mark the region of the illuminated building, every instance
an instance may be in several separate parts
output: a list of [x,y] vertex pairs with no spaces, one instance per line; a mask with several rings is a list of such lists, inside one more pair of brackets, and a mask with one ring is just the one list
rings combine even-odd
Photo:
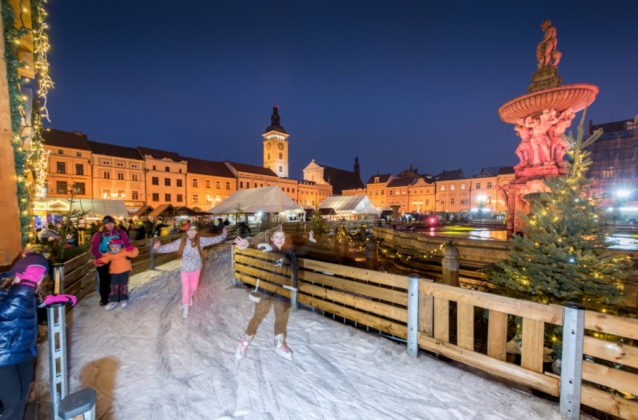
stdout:
[[465,212],[469,211],[470,207],[470,180],[466,178],[461,169],[450,171],[445,171],[433,177],[436,184],[436,212],[446,212],[450,213]]
[[71,185],[75,185],[75,197],[80,198],[93,198],[93,191],[91,183],[91,150],[87,136],[79,132],[68,132],[52,129],[43,130],[44,141],[43,146],[49,153],[47,172],[47,179],[46,198],[68,198]]
[[146,204],[156,208],[160,205],[165,204],[170,204],[176,207],[181,206],[186,206],[186,183],[187,163],[185,158],[176,153],[138,146],[139,151],[143,157],[145,162],[146,176]]
[[192,158],[186,158],[187,164],[186,201],[185,206],[191,208],[196,211],[207,211],[224,200],[236,191],[237,183],[236,177],[228,166],[223,162],[218,162]]
[[506,166],[504,167],[493,167],[483,168],[479,174],[469,180],[471,193],[471,212],[477,212],[480,208],[488,214],[494,212],[498,212],[507,211],[507,204],[502,187],[508,184],[511,179],[515,176],[513,167]]
[[288,140],[289,134],[285,131],[284,127],[280,125],[280,117],[278,113],[278,105],[273,105],[273,113],[271,117],[271,125],[267,127],[264,134],[262,134],[263,139],[264,167],[269,169],[281,178],[288,178],[289,171],[288,154]]
[[432,176],[428,175],[421,175],[412,184],[408,186],[408,213],[430,213],[435,211],[436,205],[436,185]]
[[381,209],[390,205],[389,201],[386,200],[385,194],[387,185],[391,182],[393,178],[392,174],[378,174],[371,176],[366,185],[368,197],[376,208]]
[[315,182],[318,186],[323,185],[331,185],[331,190],[333,195],[342,195],[343,191],[353,190],[365,188],[360,178],[360,167],[358,161],[358,157],[355,157],[354,171],[349,171],[320,164],[313,159],[309,165],[303,169],[304,177],[304,181],[308,181]]

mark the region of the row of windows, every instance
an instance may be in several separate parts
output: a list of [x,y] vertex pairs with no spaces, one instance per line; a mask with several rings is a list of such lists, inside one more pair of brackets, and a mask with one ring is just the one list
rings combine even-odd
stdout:
[[[111,194],[111,190],[109,189],[102,189],[102,197],[106,199],[125,199],[126,195],[124,190],[118,190],[115,193]],[[139,200],[139,192],[137,191],[131,191],[131,199],[134,200]]]
[[[171,186],[171,178],[164,178],[164,186]],[[152,185],[159,185],[159,178],[157,177],[152,177]],[[182,187],[183,185],[183,180],[179,179],[177,179],[176,182],[176,187]]]
[[[125,173],[121,172],[117,172],[116,175],[116,179],[119,180],[125,180]],[[109,171],[104,171],[103,174],[103,179],[111,179],[111,172]],[[138,174],[131,174],[131,181],[139,181],[139,179]]]
[[[279,158],[280,160],[283,159],[283,154],[281,153],[279,153]],[[270,160],[270,153],[268,153],[267,156],[267,160]],[[281,172],[281,169],[280,170]]]
[[[171,172],[170,167],[166,166],[165,168],[165,172]],[[152,170],[156,171],[157,170],[155,165],[153,165],[152,168]],[[182,169],[178,169],[178,173],[182,173]]]
[[[192,182],[192,186],[194,187],[198,187],[198,180],[197,178],[193,178]],[[208,180],[205,180],[205,187],[207,188],[211,188],[211,180],[206,179]],[[216,181],[216,189],[221,189],[221,181]],[[229,190],[231,189],[231,184],[230,182],[226,182],[226,189]]]
[[[64,155],[64,151],[62,149],[58,149],[58,155]],[[76,151],[76,156],[78,157],[82,157],[82,153],[78,151],[77,153]]]
[[[59,174],[66,174],[67,172],[66,167],[66,163],[64,162],[57,162],[56,165],[56,172]],[[78,164],[75,164],[75,175],[84,175],[84,165],[80,163],[76,163]]]
[[[124,168],[125,166],[125,162],[120,161],[116,161],[116,162],[115,166],[118,167]],[[109,160],[102,160],[101,164],[104,166],[109,166],[111,165],[111,161]],[[139,164],[135,163],[130,163],[130,168],[135,169],[139,169]]]
[[[218,194],[214,199],[212,195],[210,195],[206,194],[206,203],[209,204],[214,203],[212,202],[218,201],[218,202],[222,200],[222,199]],[[195,204],[199,204],[199,195],[197,194],[193,194],[192,199],[192,203]]]
[[[56,194],[68,194],[70,185],[65,181],[56,181]],[[73,185],[75,185],[75,194],[81,195],[85,195],[86,193],[85,183],[81,182],[77,182]]]
[[[152,201],[157,202],[159,202],[159,198],[160,194],[158,193],[153,193],[152,196]],[[181,194],[176,194],[176,202],[183,202],[183,195]],[[164,201],[167,202],[171,202],[171,194],[164,194]]]

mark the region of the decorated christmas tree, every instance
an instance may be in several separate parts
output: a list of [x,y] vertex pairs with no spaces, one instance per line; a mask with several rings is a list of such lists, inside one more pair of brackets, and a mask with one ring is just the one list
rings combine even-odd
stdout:
[[312,230],[317,237],[321,237],[329,232],[329,228],[322,215],[318,207],[315,207],[311,215],[311,220],[309,225],[309,229]]
[[576,302],[593,309],[599,309],[616,302],[622,295],[622,278],[626,276],[631,261],[628,257],[615,255],[609,250],[607,239],[613,232],[614,227],[608,222],[609,214],[600,205],[600,197],[588,194],[588,188],[591,183],[584,175],[592,162],[587,148],[601,136],[602,129],[584,140],[584,112],[575,140],[571,133],[565,137],[571,148],[568,152],[569,158],[566,175],[549,178],[544,181],[547,191],[540,194],[540,200],[534,203],[529,215],[519,215],[525,224],[523,228],[524,236],[513,237],[514,247],[507,260],[498,262],[497,267],[491,274],[492,282],[500,288],[499,292],[512,296],[547,303],[560,304],[567,301]]

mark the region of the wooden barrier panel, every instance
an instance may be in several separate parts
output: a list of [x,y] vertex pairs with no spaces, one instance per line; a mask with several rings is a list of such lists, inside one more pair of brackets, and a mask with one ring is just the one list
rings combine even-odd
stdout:
[[457,308],[457,345],[461,348],[468,350],[474,351],[474,306],[462,303],[458,303]]
[[449,300],[440,298],[436,296],[434,298],[434,338],[439,341],[445,342],[449,342]]
[[505,361],[506,359],[507,331],[507,320],[508,314],[493,310],[489,310],[488,331],[488,341],[487,352],[488,356],[492,357],[498,360]]
[[69,273],[73,270],[82,265],[86,263],[88,260],[93,258],[91,252],[87,252],[72,259],[65,262],[63,266],[64,267],[65,277],[67,273]]
[[585,311],[585,329],[591,330],[633,339],[638,341],[638,319],[627,318],[591,311]]
[[329,272],[333,274],[357,279],[399,288],[407,290],[408,286],[408,280],[407,276],[403,276],[346,266],[328,263],[301,258],[299,261],[299,267],[309,270],[316,270],[324,272]]
[[588,336],[584,336],[584,354],[609,361],[633,367],[638,369],[638,347],[636,347],[617,342],[613,342],[602,340]]
[[632,373],[596,363],[584,361],[582,375],[584,380],[603,385],[611,388],[628,392],[634,395],[638,395],[638,375],[632,374]]
[[581,403],[588,406],[625,419],[638,419],[638,403],[633,401],[629,401],[625,399],[589,386],[581,386]]

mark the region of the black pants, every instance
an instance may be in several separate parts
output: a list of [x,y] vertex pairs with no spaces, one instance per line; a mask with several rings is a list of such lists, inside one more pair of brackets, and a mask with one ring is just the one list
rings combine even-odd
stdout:
[[34,376],[34,359],[30,359],[26,361],[13,365],[0,367],[0,399],[4,407],[4,412],[1,419],[23,419],[26,402]]
[[107,303],[109,300],[109,296],[111,292],[111,276],[109,270],[110,263],[102,266],[98,266],[97,270],[99,282],[99,287],[100,299],[101,303]]
[[119,302],[124,301],[129,299],[128,294],[128,283],[130,271],[128,271],[123,273],[111,275],[111,287],[110,294],[108,298],[108,302]]

